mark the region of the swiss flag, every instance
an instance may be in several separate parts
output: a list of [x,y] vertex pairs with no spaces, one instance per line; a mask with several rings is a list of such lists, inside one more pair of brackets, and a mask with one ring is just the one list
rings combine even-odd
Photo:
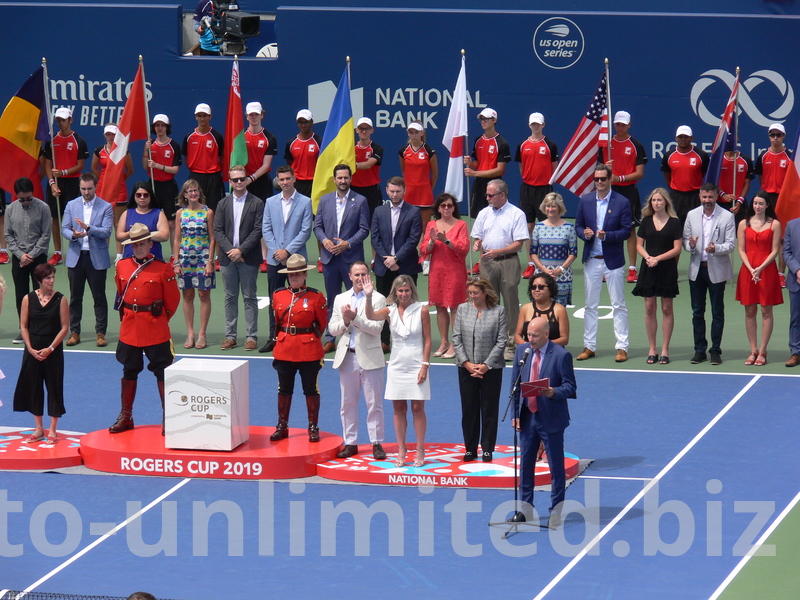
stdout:
[[149,136],[149,125],[147,121],[143,66],[141,61],[130,91],[115,137],[105,175],[102,188],[97,190],[97,195],[104,200],[111,202],[116,198],[120,183],[123,179],[125,159],[131,141],[144,140]]

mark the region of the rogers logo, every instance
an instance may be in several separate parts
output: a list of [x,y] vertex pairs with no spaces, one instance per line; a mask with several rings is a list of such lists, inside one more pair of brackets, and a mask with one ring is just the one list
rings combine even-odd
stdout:
[[538,59],[547,66],[554,69],[563,69],[568,68],[576,64],[583,54],[585,43],[582,31],[573,21],[562,17],[553,17],[542,22],[536,30],[533,37],[533,49]]

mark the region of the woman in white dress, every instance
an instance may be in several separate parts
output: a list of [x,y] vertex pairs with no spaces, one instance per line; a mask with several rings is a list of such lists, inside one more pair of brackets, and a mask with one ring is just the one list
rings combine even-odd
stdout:
[[417,290],[412,278],[407,275],[399,275],[394,281],[389,295],[386,300],[387,306],[377,311],[373,310],[371,299],[374,286],[371,280],[365,282],[363,288],[366,295],[365,313],[369,320],[389,320],[392,337],[391,355],[388,363],[385,393],[386,399],[393,401],[394,422],[398,444],[398,453],[395,465],[402,468],[406,461],[406,442],[408,400],[411,404],[416,439],[414,467],[421,467],[424,463],[424,442],[427,424],[424,401],[430,399],[430,387],[428,375],[431,346],[431,329],[428,308],[419,302]]

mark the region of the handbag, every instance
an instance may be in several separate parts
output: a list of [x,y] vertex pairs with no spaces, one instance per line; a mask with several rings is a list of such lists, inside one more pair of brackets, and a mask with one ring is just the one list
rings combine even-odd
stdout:
[[430,275],[429,274],[430,264],[430,260],[424,260],[422,263],[422,274],[426,276]]

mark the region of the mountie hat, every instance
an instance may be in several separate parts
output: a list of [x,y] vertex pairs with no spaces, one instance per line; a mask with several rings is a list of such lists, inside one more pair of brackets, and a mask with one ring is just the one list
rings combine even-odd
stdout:
[[288,274],[308,271],[316,268],[315,265],[308,266],[306,258],[299,254],[292,254],[287,260],[286,267],[277,272],[281,274]]
[[129,239],[121,242],[122,245],[127,245],[149,239],[157,232],[151,232],[145,224],[141,223],[135,223],[129,231]]
[[691,128],[688,126],[684,125],[677,127],[676,133],[676,137],[678,137],[684,135],[689,137],[693,137],[693,133]]

